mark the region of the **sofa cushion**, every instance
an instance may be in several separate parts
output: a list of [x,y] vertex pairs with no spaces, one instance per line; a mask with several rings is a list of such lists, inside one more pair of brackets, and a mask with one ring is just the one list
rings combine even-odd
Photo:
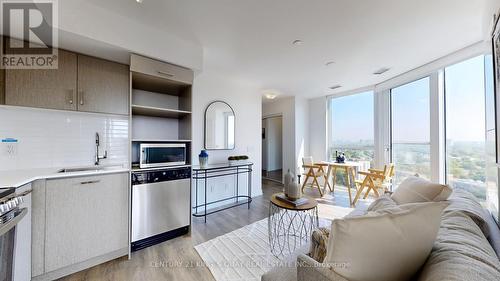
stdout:
[[469,192],[459,189],[455,189],[451,195],[448,200],[450,202],[450,206],[444,212],[458,211],[462,211],[472,219],[478,226],[486,237],[488,238],[490,234],[488,223],[489,218],[486,216],[490,216],[477,200],[477,198]]
[[437,184],[431,182],[422,178],[413,176],[405,179],[398,187],[394,192],[391,197],[397,204],[401,204],[423,202],[437,202],[446,200],[450,195],[452,193],[452,189],[445,185]]
[[379,214],[370,211],[367,216],[333,220],[325,264],[340,275],[351,281],[397,281],[406,280],[413,276],[424,263],[431,250],[438,231],[441,219],[441,212],[448,204],[444,202],[435,202],[400,206],[393,213]]
[[427,261],[421,271],[417,281],[439,281],[443,280],[452,281],[471,281],[482,280],[487,281],[500,280],[500,263],[495,253],[479,228],[470,217],[461,212],[453,211],[448,211],[443,214],[441,226],[432,251]]
[[388,208],[393,208],[397,207],[397,203],[388,195],[382,195],[370,204],[367,209],[368,212],[375,211]]

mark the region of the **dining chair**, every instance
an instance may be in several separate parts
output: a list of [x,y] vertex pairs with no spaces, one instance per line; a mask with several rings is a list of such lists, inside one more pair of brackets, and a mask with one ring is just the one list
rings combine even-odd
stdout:
[[372,190],[376,197],[380,196],[379,190],[385,192],[389,191],[392,184],[392,179],[395,173],[395,167],[393,163],[384,166],[384,169],[368,169],[368,172],[362,171],[357,172],[359,175],[364,176],[364,180],[356,180],[355,182],[358,190],[353,203],[355,205],[366,186],[367,190],[363,198],[366,199]]
[[303,157],[302,160],[303,164],[302,166],[305,172],[304,171],[305,178],[302,187],[302,192],[304,192],[304,190],[310,178],[312,180],[311,185],[312,188],[316,187],[317,188],[319,192],[321,197],[323,197],[323,193],[321,189],[320,185],[317,179],[323,177],[326,181],[326,174],[324,168],[328,166],[328,164],[324,163],[314,163],[313,158],[311,157]]

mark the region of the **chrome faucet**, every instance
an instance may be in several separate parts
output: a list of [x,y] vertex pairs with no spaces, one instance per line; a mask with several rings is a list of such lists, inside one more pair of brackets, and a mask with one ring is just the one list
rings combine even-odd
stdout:
[[99,150],[100,142],[100,138],[98,133],[96,133],[96,137],[95,139],[96,143],[95,156],[95,165],[99,165],[100,158],[101,159],[106,159],[107,157],[107,153],[106,149],[103,156],[99,156]]

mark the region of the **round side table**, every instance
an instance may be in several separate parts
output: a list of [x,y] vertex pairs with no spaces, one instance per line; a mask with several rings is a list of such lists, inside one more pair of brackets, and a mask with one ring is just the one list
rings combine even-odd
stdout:
[[270,202],[268,224],[270,248],[272,253],[277,257],[287,256],[292,253],[300,246],[304,244],[310,240],[313,230],[319,227],[317,201],[309,197],[302,196],[308,200],[304,205],[296,206],[278,199],[276,196],[284,193],[272,194]]

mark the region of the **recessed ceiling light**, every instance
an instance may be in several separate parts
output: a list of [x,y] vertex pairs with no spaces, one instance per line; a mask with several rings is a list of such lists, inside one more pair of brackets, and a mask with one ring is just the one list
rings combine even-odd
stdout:
[[382,68],[381,68],[377,70],[374,72],[372,73],[375,75],[380,75],[390,70],[390,68],[384,67]]
[[294,45],[297,45],[298,46],[303,44],[303,41],[301,40],[297,40],[299,39],[295,40],[291,43]]
[[334,85],[330,87],[328,88],[332,90],[333,90],[343,87],[340,85]]
[[334,64],[336,62],[332,61],[329,61],[325,63],[325,66],[329,66]]
[[142,3],[144,1],[142,0],[136,0],[137,3]]
[[266,94],[265,97],[268,99],[272,100],[276,98],[278,96],[275,94],[268,93],[270,94]]

